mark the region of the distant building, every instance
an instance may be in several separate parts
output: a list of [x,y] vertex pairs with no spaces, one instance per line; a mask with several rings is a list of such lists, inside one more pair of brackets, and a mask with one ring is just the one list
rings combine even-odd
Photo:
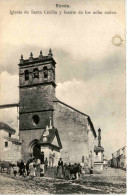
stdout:
[[21,157],[21,143],[18,139],[14,138],[13,139],[13,135],[14,135],[16,131],[7,124],[2,122],[0,122],[0,160],[3,161],[9,161],[14,162],[18,161]]
[[112,158],[110,159],[108,163],[109,165],[110,166],[116,168],[121,168],[125,169],[127,164],[126,159],[126,149],[127,147],[125,146],[122,148],[121,148],[117,151],[112,154]]
[[122,153],[120,159],[120,167],[126,168],[127,166],[126,155],[126,151],[127,147],[126,146],[122,148]]

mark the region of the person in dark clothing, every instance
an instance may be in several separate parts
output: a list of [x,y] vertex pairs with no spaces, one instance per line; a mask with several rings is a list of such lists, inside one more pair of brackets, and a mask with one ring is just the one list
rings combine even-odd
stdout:
[[93,173],[93,167],[91,167],[90,169],[89,167],[90,173],[91,176]]
[[60,160],[58,162],[58,166],[63,166],[63,162],[61,157]]
[[74,179],[76,179],[76,175],[78,172],[78,167],[77,163],[75,163],[73,169]]
[[40,161],[41,159],[41,164],[44,164],[44,152],[42,150],[41,154],[41,158]]
[[26,168],[27,176],[29,176],[30,172],[29,168],[30,160],[28,160],[26,164]]
[[59,178],[63,178],[63,162],[61,157],[59,161],[58,161],[57,174],[56,174]]
[[24,168],[25,166],[23,161],[23,159],[19,165],[19,171],[20,175],[23,175],[24,171]]
[[58,162],[58,170],[59,172],[59,168],[62,167],[62,174],[63,172],[63,162],[61,157],[60,160]]

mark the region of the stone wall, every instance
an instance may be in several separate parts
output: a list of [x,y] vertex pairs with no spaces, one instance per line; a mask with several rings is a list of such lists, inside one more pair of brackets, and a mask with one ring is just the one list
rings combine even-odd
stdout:
[[32,153],[32,147],[30,145],[32,141],[37,139],[38,140],[39,140],[44,130],[45,129],[38,129],[40,130],[35,129],[33,130],[29,130],[21,131],[19,132],[20,136],[20,139],[22,142],[21,156],[25,161],[29,159],[30,157],[30,153]]
[[89,124],[88,123],[87,116],[84,115],[59,102],[54,102],[54,114],[53,118],[54,124],[53,124],[55,128],[57,128],[59,133],[63,148],[62,147],[61,153],[61,157],[62,157],[64,162],[78,162],[78,163],[82,162],[82,157],[89,157],[89,146],[88,133],[89,127],[88,129]]
[[26,88],[21,88],[20,91],[20,112],[27,112],[38,111],[50,109],[53,109],[52,102],[54,98],[55,91],[53,86],[52,85],[42,86],[44,85],[39,85],[37,86],[33,86]]
[[[42,129],[46,128],[47,124],[49,126],[50,121],[49,118],[53,116],[53,111],[44,111],[40,112],[36,112],[28,113],[20,114],[20,128],[19,126],[20,131],[27,130]],[[35,125],[35,124],[32,118],[35,114],[36,115],[39,117],[39,123]]]
[[89,166],[89,167],[93,167],[94,165],[94,158],[95,160],[94,153],[94,147],[97,143],[97,139],[94,137],[90,127],[90,125],[88,125],[88,141],[89,139],[88,145],[88,149],[90,157]]

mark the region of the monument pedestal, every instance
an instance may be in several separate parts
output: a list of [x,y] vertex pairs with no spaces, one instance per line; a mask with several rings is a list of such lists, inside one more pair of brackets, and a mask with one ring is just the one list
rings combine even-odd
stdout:
[[103,169],[103,162],[95,162],[94,165],[94,173],[102,173]]

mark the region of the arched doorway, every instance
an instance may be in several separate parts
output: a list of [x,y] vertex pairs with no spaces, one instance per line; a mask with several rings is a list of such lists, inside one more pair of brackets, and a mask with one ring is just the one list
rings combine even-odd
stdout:
[[32,158],[33,157],[37,159],[40,159],[42,164],[43,162],[44,164],[44,152],[42,151],[41,150],[40,144],[38,144],[38,140],[36,139],[35,139],[31,141],[29,145],[29,152]]

